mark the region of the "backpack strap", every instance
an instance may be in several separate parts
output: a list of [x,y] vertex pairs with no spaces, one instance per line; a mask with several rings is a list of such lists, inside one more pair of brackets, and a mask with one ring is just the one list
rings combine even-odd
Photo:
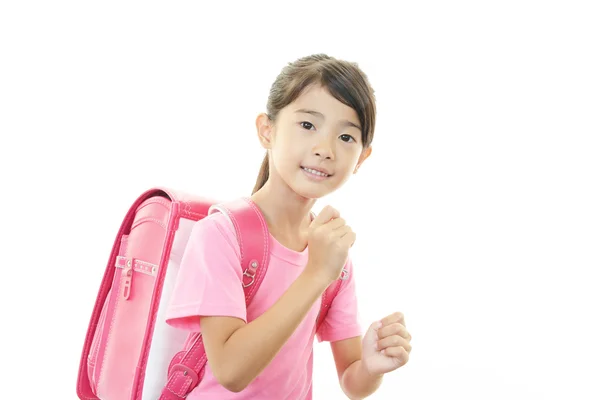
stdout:
[[246,198],[242,198],[225,205],[215,205],[209,209],[209,214],[216,212],[221,212],[228,216],[235,229],[240,247],[240,255],[244,281],[243,285],[246,296],[246,304],[247,306],[256,293],[266,273],[269,259],[269,234],[267,225],[261,212],[253,202]]
[[340,278],[331,284],[329,286],[325,291],[322,296],[322,300],[321,307],[319,313],[317,317],[316,327],[316,331],[318,332],[327,315],[328,312],[343,283],[343,281],[348,279],[349,275],[349,271],[344,268],[341,273]]
[[[241,198],[230,203],[214,205],[209,209],[209,214],[220,212],[228,217],[235,229],[240,248],[241,267],[243,271],[243,285],[247,307],[251,302],[266,274],[269,260],[269,235],[267,225],[259,209],[248,198]],[[167,383],[163,389],[159,400],[178,400],[185,399],[190,392],[195,388],[203,377],[207,360],[201,333],[195,333],[187,343],[192,343],[188,350],[180,352],[174,357],[169,368]]]

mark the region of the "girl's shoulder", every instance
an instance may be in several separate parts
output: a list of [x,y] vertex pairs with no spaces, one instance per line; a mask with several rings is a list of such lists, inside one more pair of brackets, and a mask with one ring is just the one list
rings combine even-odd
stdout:
[[193,226],[190,240],[201,243],[204,247],[213,249],[228,247],[236,253],[239,258],[240,249],[235,230],[231,221],[226,215],[220,212],[215,212],[197,221]]

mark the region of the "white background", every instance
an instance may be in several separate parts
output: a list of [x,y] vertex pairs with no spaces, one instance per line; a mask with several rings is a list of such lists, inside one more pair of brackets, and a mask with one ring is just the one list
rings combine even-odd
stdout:
[[[362,319],[365,325],[396,310],[404,312],[414,347],[409,364],[388,376],[374,399],[598,399],[600,368],[599,283],[600,197],[600,41],[599,14],[592,1],[415,2],[393,3],[232,2],[156,2],[6,1],[0,7],[0,100],[2,236],[1,321],[2,397],[75,399],[75,384],[81,348],[96,293],[115,234],[131,202],[148,187],[162,185],[224,199],[251,193],[263,154],[255,134],[254,118],[264,111],[270,85],[285,63],[318,51],[359,63],[375,87],[379,110],[372,158],[342,190],[317,204],[316,212],[329,202],[340,210],[359,235],[354,253]],[[315,399],[342,399],[327,344],[316,345]]]

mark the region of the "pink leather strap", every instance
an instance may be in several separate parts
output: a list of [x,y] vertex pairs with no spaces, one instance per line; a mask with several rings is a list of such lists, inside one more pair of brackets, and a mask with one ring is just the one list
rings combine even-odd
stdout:
[[316,331],[318,332],[322,324],[325,319],[334,299],[337,295],[343,283],[349,276],[349,272],[345,269],[343,269],[339,279],[330,285],[323,294],[321,307],[317,318],[316,327]]
[[[269,235],[267,226],[261,212],[250,199],[243,198],[229,203],[215,205],[209,210],[209,214],[216,212],[221,212],[228,216],[234,226],[240,247],[241,264],[244,279],[243,284],[246,297],[246,306],[250,303],[257,291],[265,275],[268,266],[269,248]],[[185,399],[190,392],[194,389],[203,377],[207,360],[201,334],[197,333],[192,339],[192,345],[188,350],[178,353],[172,361],[169,370],[168,382],[163,389],[160,400],[178,400]]]
[[242,198],[224,205],[215,205],[209,210],[209,214],[220,211],[226,214],[229,218],[234,226],[240,247],[241,257],[241,264],[243,271],[243,285],[245,289],[247,305],[257,291],[265,275],[268,262],[269,252],[269,233],[267,225],[260,210],[250,199]]
[[151,276],[155,276],[159,266],[148,262],[136,259],[135,260],[122,256],[117,256],[115,264],[115,267],[121,269],[132,269],[137,272],[143,273]]

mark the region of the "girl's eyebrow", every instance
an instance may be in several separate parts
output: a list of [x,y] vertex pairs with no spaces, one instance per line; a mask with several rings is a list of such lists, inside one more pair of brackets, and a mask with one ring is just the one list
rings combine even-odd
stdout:
[[[308,109],[299,109],[294,112],[296,113],[305,113],[313,115],[320,118],[325,119],[325,116],[321,113],[317,111]],[[360,126],[352,122],[347,120],[343,120],[342,122],[342,126],[345,127],[354,127],[358,129],[359,130],[361,130]]]

